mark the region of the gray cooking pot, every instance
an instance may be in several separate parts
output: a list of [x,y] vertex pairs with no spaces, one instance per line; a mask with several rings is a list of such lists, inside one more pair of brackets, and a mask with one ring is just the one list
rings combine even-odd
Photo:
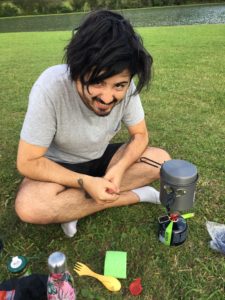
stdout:
[[171,211],[179,211],[188,210],[193,207],[195,196],[195,191],[198,175],[196,166],[189,162],[184,160],[173,159],[163,163],[160,170],[160,199],[161,203]]

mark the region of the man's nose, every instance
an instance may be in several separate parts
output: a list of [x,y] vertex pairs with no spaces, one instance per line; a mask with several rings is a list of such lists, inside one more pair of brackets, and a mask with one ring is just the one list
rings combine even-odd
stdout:
[[108,88],[104,88],[101,92],[99,96],[101,99],[105,104],[110,104],[113,100],[114,102],[115,97],[112,89]]

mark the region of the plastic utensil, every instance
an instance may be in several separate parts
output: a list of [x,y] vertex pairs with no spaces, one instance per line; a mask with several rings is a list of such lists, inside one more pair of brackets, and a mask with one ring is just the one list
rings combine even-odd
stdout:
[[74,267],[74,271],[80,276],[90,276],[95,278],[101,282],[109,291],[111,291],[115,292],[120,290],[121,288],[121,284],[119,280],[114,277],[110,276],[106,276],[98,274],[93,271],[88,267],[84,264],[80,262],[77,262]]

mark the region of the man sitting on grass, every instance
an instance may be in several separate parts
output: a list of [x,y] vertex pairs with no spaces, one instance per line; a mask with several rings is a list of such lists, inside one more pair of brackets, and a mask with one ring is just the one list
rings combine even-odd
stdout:
[[[104,10],[100,10],[89,14],[74,34],[66,49],[65,58],[67,64],[50,67],[42,73],[33,86],[29,98],[29,103],[22,130],[18,150],[17,166],[20,173],[25,176],[17,195],[15,206],[17,214],[23,221],[36,224],[61,223],[65,234],[70,237],[74,236],[78,219],[107,208],[133,204],[140,202],[160,203],[157,190],[147,185],[159,178],[159,169],[149,166],[139,160],[143,156],[161,163],[171,158],[166,151],[161,149],[148,146],[148,133],[144,117],[144,113],[138,93],[149,83],[151,72],[152,58],[143,46],[141,38],[134,31],[130,23],[119,14]],[[130,140],[127,144],[123,143],[109,144],[111,140],[121,128],[121,121],[126,127],[130,136]],[[137,88],[132,79],[137,74]]]

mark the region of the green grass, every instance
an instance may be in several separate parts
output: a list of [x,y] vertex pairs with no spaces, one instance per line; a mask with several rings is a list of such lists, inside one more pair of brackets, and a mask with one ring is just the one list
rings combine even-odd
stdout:
[[[83,219],[79,223],[79,231],[74,239],[65,239],[59,224],[42,226],[21,223],[13,209],[15,196],[21,177],[17,172],[15,166],[18,139],[27,104],[28,94],[32,85],[40,73],[49,66],[62,62],[63,48],[71,36],[69,32],[20,33],[0,34],[0,97],[1,101],[0,136],[0,175],[1,179],[0,192],[0,235],[4,239],[5,249],[0,255],[0,281],[10,278],[5,266],[10,255],[24,255],[29,258],[33,273],[47,273],[47,256],[55,250],[61,250],[67,255],[70,271],[77,260],[88,264],[97,272],[102,273],[105,253],[108,250],[128,251],[127,280],[122,280],[122,290],[117,294],[111,294],[92,278],[80,277],[73,273],[78,294],[78,299],[132,299],[128,290],[129,282],[141,276],[144,289],[142,295],[136,299],[147,300],[176,299],[224,299],[225,287],[225,261],[222,255],[211,250],[208,245],[210,239],[206,230],[205,221],[209,220],[224,223],[225,208],[224,201],[224,152],[225,120],[224,116],[225,100],[225,75],[224,71],[225,61],[225,25],[194,26],[142,28],[138,29],[143,37],[145,44],[154,57],[154,76],[150,91],[142,92],[142,100],[145,108],[147,124],[151,134],[151,144],[168,150],[174,158],[186,159],[197,165],[200,177],[197,188],[196,203],[193,210],[197,216],[189,220],[189,235],[187,241],[180,247],[166,247],[157,240],[157,218],[164,213],[164,208],[147,204],[111,209]],[[127,140],[127,134],[123,129],[116,140]]]

